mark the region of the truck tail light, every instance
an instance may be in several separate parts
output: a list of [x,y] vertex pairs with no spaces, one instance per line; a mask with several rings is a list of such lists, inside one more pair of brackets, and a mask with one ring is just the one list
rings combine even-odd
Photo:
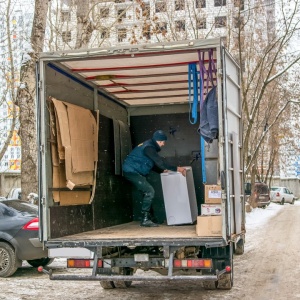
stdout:
[[[90,259],[67,259],[67,267],[70,268],[92,268],[94,265],[94,260]],[[103,265],[102,260],[98,260],[98,266],[100,269]]]
[[175,259],[173,262],[174,269],[175,268],[212,268],[212,260],[210,259]]
[[22,229],[27,230],[39,230],[39,219],[37,218],[35,218],[31,220],[22,227]]

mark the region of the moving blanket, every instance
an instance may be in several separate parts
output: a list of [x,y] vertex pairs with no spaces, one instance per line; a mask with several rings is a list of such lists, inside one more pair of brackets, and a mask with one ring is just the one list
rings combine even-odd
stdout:
[[217,90],[217,86],[214,86],[209,92],[204,100],[200,109],[200,125],[198,129],[198,131],[206,142],[208,143],[212,143],[214,139],[216,139],[218,135],[218,113]]

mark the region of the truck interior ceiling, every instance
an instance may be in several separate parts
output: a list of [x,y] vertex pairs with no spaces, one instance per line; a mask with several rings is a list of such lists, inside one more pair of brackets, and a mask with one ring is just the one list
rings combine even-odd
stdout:
[[[217,164],[219,152],[217,138],[207,146],[201,147],[201,136],[199,132],[199,112],[201,104],[210,90],[217,85],[217,62],[220,53],[207,42],[200,50],[192,47],[192,42],[178,42],[166,47],[162,45],[146,45],[141,53],[133,46],[115,48],[113,53],[105,49],[89,50],[84,60],[79,51],[63,52],[58,60],[57,51],[53,57],[48,53],[44,69],[40,71],[46,79],[44,94],[46,106],[44,118],[49,126],[44,128],[48,143],[46,151],[52,154],[46,160],[45,164],[51,171],[47,173],[47,204],[50,208],[49,224],[50,228],[49,238],[53,239],[140,220],[141,195],[135,194],[130,183],[122,177],[122,162],[133,147],[150,138],[155,131],[161,129],[167,134],[168,140],[160,154],[170,164],[192,167],[198,210],[200,215],[200,207],[204,202],[204,183],[217,184],[219,179]],[[160,173],[150,172],[149,181],[154,187],[156,192],[153,205],[153,213],[160,224],[166,220]],[[201,160],[205,156],[205,167]],[[71,152],[70,149],[79,149]]]

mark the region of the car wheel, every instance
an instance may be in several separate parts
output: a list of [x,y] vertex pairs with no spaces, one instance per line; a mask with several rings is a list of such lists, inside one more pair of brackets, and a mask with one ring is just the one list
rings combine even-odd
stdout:
[[27,260],[28,263],[33,267],[46,266],[52,263],[54,259],[52,258],[46,257],[44,258],[32,260]]
[[4,242],[0,242],[0,277],[8,277],[15,273],[15,272],[20,265],[21,267],[21,262],[16,256],[14,249],[8,244]]
[[293,199],[291,203],[291,205],[294,205],[295,199]]
[[280,205],[284,205],[285,201],[284,198],[283,198],[280,203]]

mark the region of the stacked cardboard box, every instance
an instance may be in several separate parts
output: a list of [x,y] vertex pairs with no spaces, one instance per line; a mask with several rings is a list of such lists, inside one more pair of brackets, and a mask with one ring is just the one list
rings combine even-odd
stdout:
[[198,236],[205,237],[218,237],[222,236],[222,208],[221,187],[218,185],[205,185],[205,204],[201,204],[201,216],[197,216],[197,222],[196,231]]

